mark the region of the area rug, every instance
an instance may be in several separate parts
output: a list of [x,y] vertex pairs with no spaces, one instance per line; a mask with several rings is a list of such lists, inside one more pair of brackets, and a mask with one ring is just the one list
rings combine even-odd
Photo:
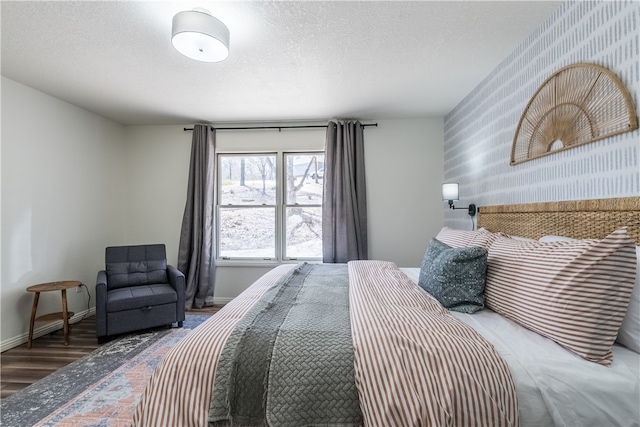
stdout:
[[123,426],[128,425],[145,386],[154,369],[168,351],[192,329],[210,317],[209,315],[187,315],[183,328],[178,328],[159,330],[125,336],[103,346],[86,356],[70,364],[19,392],[2,400],[0,425],[13,427],[36,426]]

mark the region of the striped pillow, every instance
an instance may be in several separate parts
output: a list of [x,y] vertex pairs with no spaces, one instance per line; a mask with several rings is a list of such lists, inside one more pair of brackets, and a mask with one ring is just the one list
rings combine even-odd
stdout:
[[638,353],[640,353],[640,246],[636,246],[636,251],[637,265],[636,278],[634,287],[627,312],[624,318],[618,333],[617,342]]
[[469,231],[454,229],[447,227],[443,227],[436,237],[437,240],[454,248],[469,247],[482,247],[488,250],[492,242],[502,234],[499,233],[493,233],[484,229],[476,231]]
[[628,306],[633,287],[636,266],[635,243],[623,228],[600,240],[584,240],[552,243],[522,242],[503,237],[498,237],[489,249],[485,300],[486,306],[523,326],[549,338],[587,360],[609,366],[612,360],[611,349]]

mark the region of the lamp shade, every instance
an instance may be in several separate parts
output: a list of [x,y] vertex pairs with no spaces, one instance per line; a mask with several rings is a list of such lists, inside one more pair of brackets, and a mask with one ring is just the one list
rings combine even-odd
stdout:
[[211,15],[209,12],[203,9],[184,11],[177,14],[173,17],[172,26],[172,44],[177,51],[186,56],[192,59],[204,62],[217,62],[225,60],[229,54],[229,40],[230,36],[229,31],[225,24]]
[[442,184],[442,200],[459,200],[459,184],[457,183],[446,183]]

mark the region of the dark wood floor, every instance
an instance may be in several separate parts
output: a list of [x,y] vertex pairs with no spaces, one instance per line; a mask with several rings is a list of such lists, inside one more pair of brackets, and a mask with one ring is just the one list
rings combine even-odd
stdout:
[[[65,347],[62,330],[45,335],[34,340],[31,349],[26,349],[26,343],[17,347],[8,350],[0,354],[0,397],[5,398],[52,373],[58,369],[90,353],[99,347],[96,336],[96,327],[95,316],[90,316],[76,324],[72,324],[69,339],[69,345]],[[211,314],[217,312],[222,306],[214,306],[198,310],[188,311],[189,314]]]
[[15,347],[0,354],[0,368],[1,398],[4,398],[43,378],[58,369],[94,351],[98,346],[95,330],[96,326],[95,317],[91,316],[86,318],[81,322],[71,326],[68,346],[64,346],[64,338],[61,330],[45,335],[34,340],[31,349],[27,349],[26,344]]

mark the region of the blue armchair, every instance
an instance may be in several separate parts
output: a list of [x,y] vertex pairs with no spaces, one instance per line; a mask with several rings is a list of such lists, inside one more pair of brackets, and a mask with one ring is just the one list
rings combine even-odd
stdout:
[[179,270],[167,264],[165,244],[156,244],[152,245],[106,247],[105,257],[106,269],[99,272],[97,276],[96,293],[96,328],[98,340],[102,344],[108,337],[118,334],[176,323],[181,328],[185,317],[185,277]]

